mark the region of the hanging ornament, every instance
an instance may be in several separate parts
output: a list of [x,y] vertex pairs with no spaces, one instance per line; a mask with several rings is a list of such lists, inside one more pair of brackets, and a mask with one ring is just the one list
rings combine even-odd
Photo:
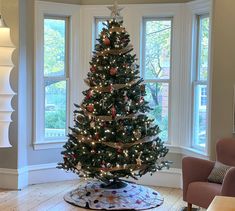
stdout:
[[95,133],[95,138],[94,136],[95,140],[99,140],[100,138],[100,137],[99,133]]
[[103,38],[103,43],[107,46],[111,45],[109,44],[111,43],[109,38],[108,37],[104,37],[106,38]]
[[144,98],[145,97],[141,96],[139,101],[141,105],[144,101]]
[[115,118],[116,116],[116,108],[113,106],[112,105],[111,112],[112,118]]
[[152,147],[155,149],[157,145],[157,142],[155,141],[152,142]]
[[140,139],[142,135],[141,131],[138,129],[133,132],[134,136],[136,139]]
[[90,71],[94,73],[95,71],[96,73],[96,67],[92,66],[90,69]]
[[131,69],[134,70],[136,69],[136,64],[134,63],[131,65]]
[[130,106],[128,104],[125,106],[125,109],[128,113],[130,110]]
[[112,67],[110,70],[110,75],[114,76],[115,75],[117,74],[117,68],[116,67]]
[[90,122],[90,127],[93,128],[95,127],[95,122],[93,121]]
[[143,154],[140,154],[138,158],[136,160],[136,164],[139,166],[143,165],[142,164],[141,155]]
[[93,90],[89,89],[91,90],[88,90],[86,97],[86,99],[90,99],[93,95]]
[[143,92],[145,92],[145,85],[143,84],[141,85],[140,86],[140,90]]
[[78,114],[76,118],[79,123],[82,124],[84,121],[84,116],[80,114]]
[[127,103],[125,107],[125,110],[129,112],[131,107],[132,101],[133,100],[129,100],[128,102],[127,100]]
[[80,171],[82,168],[81,163],[79,161],[76,166],[76,169]]
[[148,123],[146,121],[145,123],[145,133],[147,136],[148,127]]
[[111,168],[112,164],[111,166],[111,163],[107,163],[106,167],[107,165],[107,168]]
[[127,102],[128,102],[128,98],[129,100],[128,96],[124,96],[124,101]]
[[89,112],[93,112],[94,110],[94,105],[93,104],[89,104],[88,106],[87,104],[87,109]]
[[113,89],[114,91],[112,84],[109,86],[110,93],[113,93]]
[[121,148],[117,148],[117,152],[119,153],[123,153],[123,149]]
[[128,158],[128,150],[124,150],[123,152],[126,158],[127,156]]

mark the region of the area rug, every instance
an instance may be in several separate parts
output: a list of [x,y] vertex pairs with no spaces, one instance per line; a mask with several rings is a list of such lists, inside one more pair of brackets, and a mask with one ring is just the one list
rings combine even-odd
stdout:
[[64,197],[65,201],[73,205],[89,209],[104,210],[141,210],[153,208],[157,207],[163,204],[163,197],[156,191],[148,187],[140,185],[134,183],[130,183],[126,182],[126,187],[121,188],[117,189],[111,189],[101,188],[101,182],[95,180],[93,181],[81,182],[78,187],[74,190],[68,193]]

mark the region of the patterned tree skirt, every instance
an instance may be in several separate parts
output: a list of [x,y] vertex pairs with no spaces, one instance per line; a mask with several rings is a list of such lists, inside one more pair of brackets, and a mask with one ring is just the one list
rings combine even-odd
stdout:
[[127,183],[126,187],[118,189],[109,189],[101,188],[101,182],[97,181],[89,181],[85,182],[80,182],[78,188],[68,193],[64,197],[65,201],[74,205],[85,208],[100,210],[141,210],[153,208],[162,205],[163,201],[163,197],[159,193],[154,190],[150,188],[133,183]]

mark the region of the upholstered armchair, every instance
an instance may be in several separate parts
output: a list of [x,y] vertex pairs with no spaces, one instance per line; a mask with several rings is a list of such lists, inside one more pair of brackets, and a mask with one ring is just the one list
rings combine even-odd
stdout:
[[192,211],[192,204],[196,205],[200,207],[207,208],[213,199],[216,195],[229,196],[235,197],[235,139],[223,139],[218,141],[216,145],[216,149],[217,161],[227,165],[232,166],[226,173],[222,184],[208,182],[208,177],[212,170],[214,166],[215,162],[196,158],[192,157],[184,157],[182,162],[183,182],[183,200],[188,203],[188,211]]

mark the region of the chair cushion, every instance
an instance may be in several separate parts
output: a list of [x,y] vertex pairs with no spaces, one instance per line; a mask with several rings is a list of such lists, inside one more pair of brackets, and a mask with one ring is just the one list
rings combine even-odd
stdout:
[[204,182],[193,182],[189,184],[186,197],[187,201],[188,202],[193,204],[204,208],[208,208],[209,205],[216,195],[220,195],[221,191],[222,185],[214,183]]
[[222,184],[224,177],[227,171],[230,167],[231,166],[228,166],[217,161],[216,161],[215,165],[210,174],[208,177],[208,181],[211,182]]

